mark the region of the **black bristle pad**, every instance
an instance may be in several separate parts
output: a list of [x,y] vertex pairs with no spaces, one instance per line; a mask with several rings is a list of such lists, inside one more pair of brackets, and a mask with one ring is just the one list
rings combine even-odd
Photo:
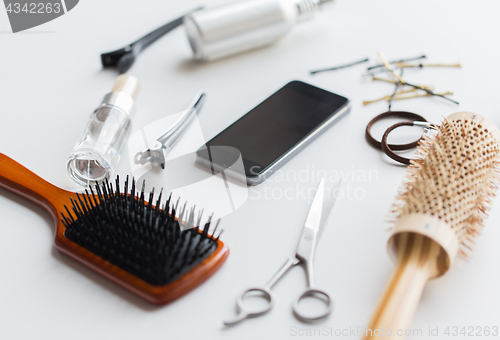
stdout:
[[206,235],[210,225],[206,224],[201,233],[198,227],[182,231],[179,224],[174,217],[176,213],[171,205],[170,197],[161,210],[161,191],[154,208],[152,204],[154,192],[149,195],[149,203],[144,202],[144,184],[139,197],[135,191],[135,183],[133,179],[129,196],[128,192],[129,182],[127,177],[123,194],[120,191],[117,177],[115,189],[107,182],[101,186],[97,185],[84,194],[78,194],[76,200],[72,200],[72,214],[66,206],[66,215],[62,213],[62,222],[66,226],[65,237],[137,277],[153,285],[163,285],[173,282],[210,255],[217,247],[217,240],[213,237]]

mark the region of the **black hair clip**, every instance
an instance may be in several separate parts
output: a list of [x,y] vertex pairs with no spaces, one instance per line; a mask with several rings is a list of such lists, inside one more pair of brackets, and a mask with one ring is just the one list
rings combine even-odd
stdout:
[[125,73],[130,69],[139,54],[146,48],[162,36],[181,25],[185,16],[204,7],[199,7],[172,21],[158,28],[132,43],[120,49],[110,52],[101,54],[101,60],[103,67],[117,67],[120,73]]

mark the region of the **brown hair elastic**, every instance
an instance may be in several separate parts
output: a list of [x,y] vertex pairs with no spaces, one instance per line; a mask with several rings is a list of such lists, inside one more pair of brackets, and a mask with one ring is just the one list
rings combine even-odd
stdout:
[[[408,126],[421,125],[414,123],[418,122],[429,123],[424,117],[414,113],[403,111],[388,111],[373,118],[368,124],[365,131],[366,138],[369,143],[376,148],[381,150],[392,159],[406,165],[410,164],[410,159],[402,157],[393,152],[396,151],[408,150],[416,147],[420,139],[410,143],[404,144],[387,144],[387,138],[390,132],[401,126]],[[371,134],[371,128],[374,123],[380,120],[389,117],[397,117],[409,119],[412,121],[404,121],[393,125],[386,130],[381,141],[376,140]]]

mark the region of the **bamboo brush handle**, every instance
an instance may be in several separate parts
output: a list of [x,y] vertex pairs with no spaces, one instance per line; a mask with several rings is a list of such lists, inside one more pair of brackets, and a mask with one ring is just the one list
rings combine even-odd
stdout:
[[438,261],[441,252],[441,248],[436,242],[425,236],[411,233],[398,235],[398,248],[396,269],[388,283],[374,314],[365,332],[365,340],[385,339],[390,338],[396,340],[401,340],[405,338],[405,331],[409,328],[427,281],[439,274]]
[[75,194],[59,188],[49,183],[9,157],[0,153],[0,187],[4,188],[41,206],[53,214],[53,217],[59,219],[58,214],[63,205],[69,202],[69,197]]

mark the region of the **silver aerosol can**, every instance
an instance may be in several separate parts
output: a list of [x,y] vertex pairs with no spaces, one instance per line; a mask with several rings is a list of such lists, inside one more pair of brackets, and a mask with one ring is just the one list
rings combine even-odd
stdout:
[[212,60],[238,53],[273,43],[286,34],[295,23],[312,18],[315,12],[324,4],[333,0],[245,0],[213,8],[197,11],[185,17],[184,22],[190,44],[196,59],[203,60]]

